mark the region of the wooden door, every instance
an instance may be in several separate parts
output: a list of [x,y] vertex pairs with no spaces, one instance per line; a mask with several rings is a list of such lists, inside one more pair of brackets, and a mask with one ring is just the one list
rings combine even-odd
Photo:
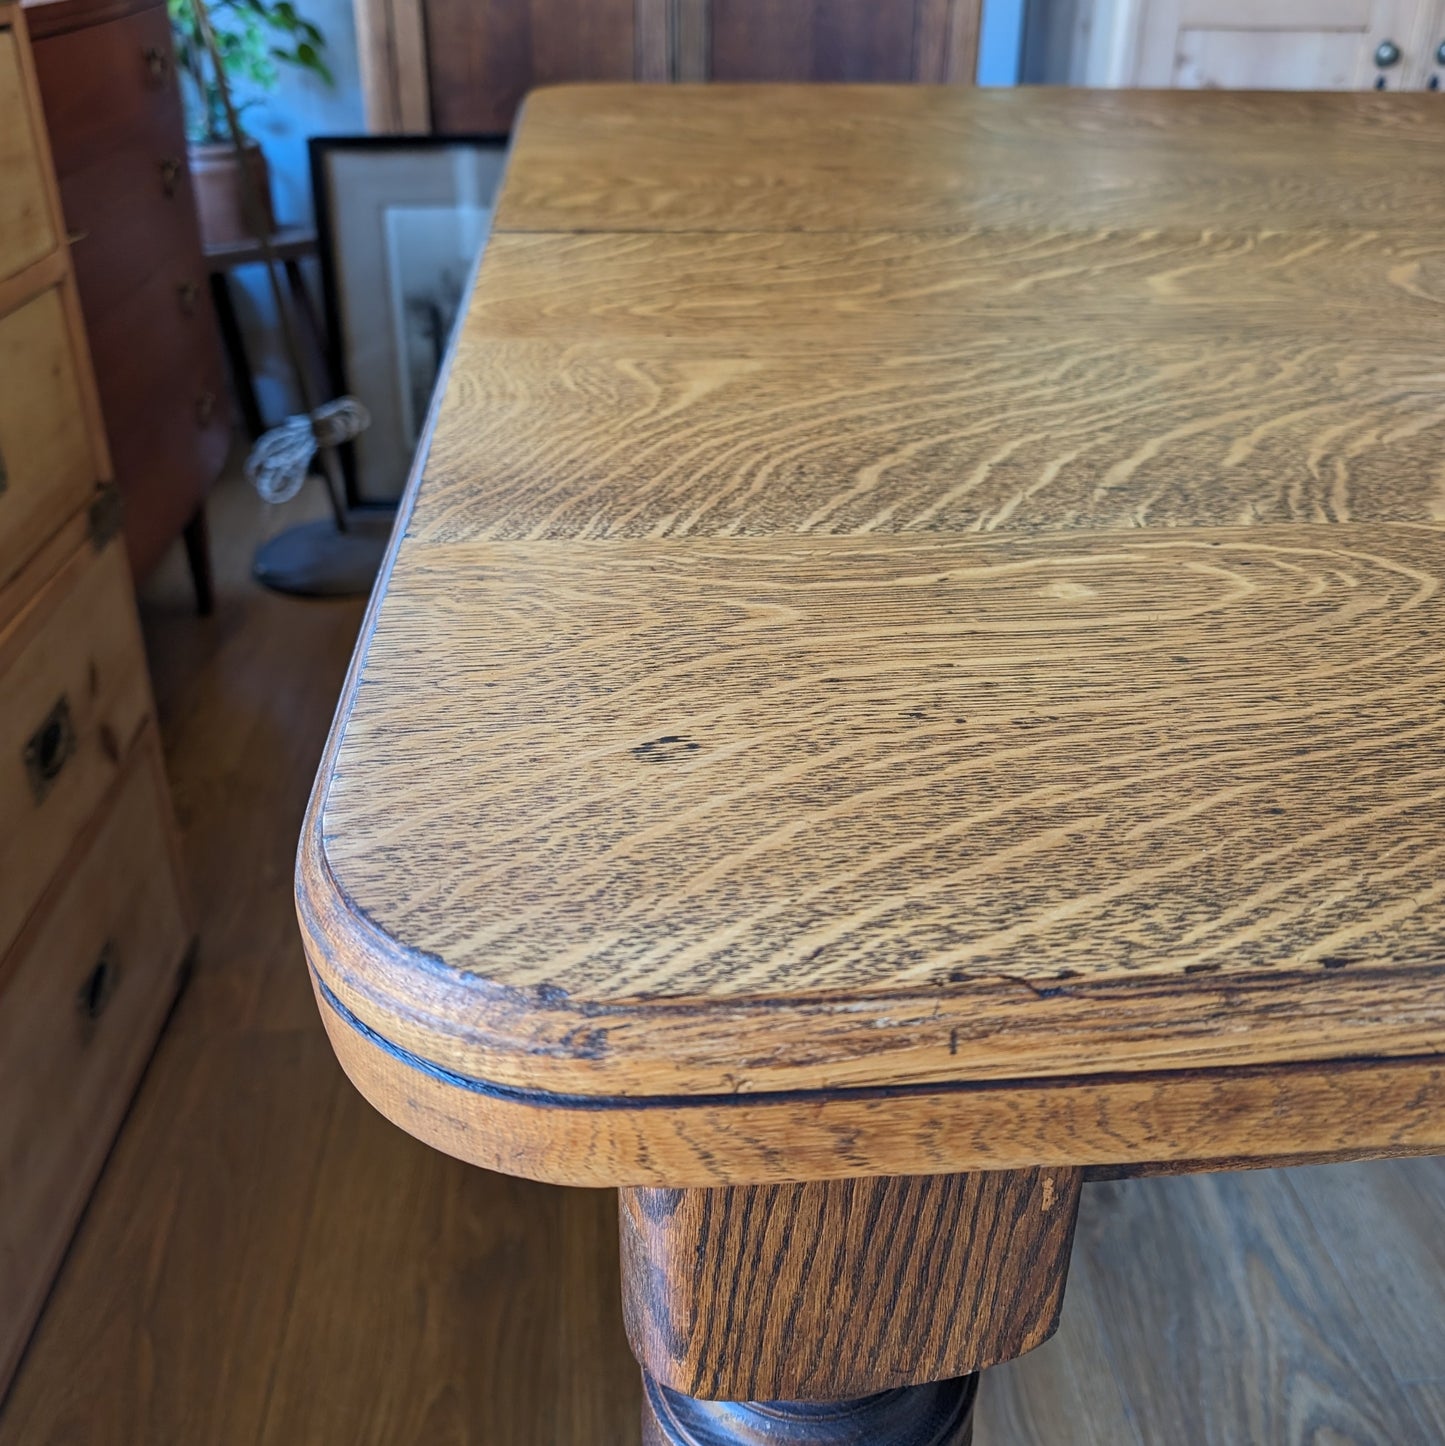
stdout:
[[947,0],[710,0],[708,22],[710,47],[705,74],[717,81],[872,81],[887,82],[973,80],[979,5],[951,3]]
[[1114,65],[1118,72],[1107,83],[1179,88],[1334,90],[1418,88],[1424,84],[1432,47],[1427,44],[1436,5],[1430,0],[1136,0],[1116,26]]
[[433,128],[442,133],[507,132],[523,95],[534,86],[580,80],[615,81],[638,77],[638,11],[647,19],[645,8],[630,0],[425,0],[425,29]]
[[1418,84],[1423,88],[1435,91],[1445,91],[1445,0],[1434,0],[1433,4],[1427,5],[1424,25],[1415,33],[1421,37]]
[[[522,96],[536,86],[572,81],[671,80],[766,81],[776,80],[973,82],[981,0],[420,0],[424,7],[426,72],[411,81],[411,91],[429,91],[432,128],[443,133],[509,131]],[[380,61],[368,50],[366,35],[404,32],[396,9],[406,0],[359,0],[366,65],[369,110],[378,128],[391,128],[393,117],[407,115],[407,105],[394,99],[385,68],[403,66],[396,47],[377,46]],[[374,25],[364,15],[373,5],[381,16]]]

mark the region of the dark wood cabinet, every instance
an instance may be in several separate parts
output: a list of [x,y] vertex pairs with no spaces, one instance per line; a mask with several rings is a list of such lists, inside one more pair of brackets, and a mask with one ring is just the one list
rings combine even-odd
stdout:
[[[183,530],[196,542],[205,492],[224,464],[230,433],[222,359],[195,214],[181,104],[166,6],[156,0],[55,0],[28,11],[46,118],[114,468],[124,505],[123,526],[132,570],[143,577]],[[197,575],[198,594],[206,598],[205,578]]]
[[[433,130],[445,133],[509,131],[523,96],[536,86],[577,81],[789,81],[972,82],[976,61],[980,0],[417,0],[425,42],[422,74],[394,42],[379,43],[404,31],[407,0],[362,0],[358,8],[369,90],[384,92],[387,103],[371,107],[385,129],[387,113],[413,116],[428,109]],[[417,104],[396,99],[409,82]]]
[[506,131],[525,92],[536,85],[578,80],[631,80],[638,70],[639,17],[633,0],[426,0],[427,47],[435,129],[452,133]]

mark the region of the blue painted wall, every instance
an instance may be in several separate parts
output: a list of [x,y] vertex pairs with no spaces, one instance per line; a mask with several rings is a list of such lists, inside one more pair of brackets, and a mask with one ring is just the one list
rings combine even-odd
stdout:
[[1017,84],[1026,0],[985,0],[980,38],[978,82],[986,86],[1011,86]]
[[[322,28],[327,40],[325,56],[336,82],[333,89],[307,72],[283,68],[281,83],[276,92],[248,108],[243,119],[247,129],[263,145],[270,167],[275,211],[279,224],[309,224],[313,216],[306,142],[311,135],[360,133],[366,129],[359,75],[352,0],[297,0],[298,11]],[[233,273],[233,293],[247,341],[261,411],[270,424],[300,409],[277,330],[269,288],[261,267],[247,267]],[[319,284],[311,267],[312,288],[319,305]]]

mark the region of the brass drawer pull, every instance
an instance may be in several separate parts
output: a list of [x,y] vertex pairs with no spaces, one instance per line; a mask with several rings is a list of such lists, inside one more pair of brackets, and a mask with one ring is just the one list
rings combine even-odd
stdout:
[[114,945],[108,940],[101,950],[99,958],[79,989],[77,1002],[81,1015],[90,1020],[96,1020],[102,1015],[114,996],[120,975],[119,967],[114,957]]
[[182,162],[175,158],[163,158],[159,164],[164,195],[169,198],[173,198],[177,192],[182,172]]
[[62,695],[26,743],[24,751],[24,765],[36,803],[42,803],[66,763],[76,750],[76,738],[67,698]]
[[213,392],[205,391],[198,395],[195,402],[195,412],[198,426],[203,428],[209,424],[214,414],[217,400],[216,396]]
[[170,73],[170,56],[158,46],[150,46],[143,52],[147,73],[147,83],[153,90],[163,87]]
[[191,280],[187,280],[180,283],[177,288],[179,302],[182,313],[187,316],[191,316],[195,314],[199,291],[197,283]]

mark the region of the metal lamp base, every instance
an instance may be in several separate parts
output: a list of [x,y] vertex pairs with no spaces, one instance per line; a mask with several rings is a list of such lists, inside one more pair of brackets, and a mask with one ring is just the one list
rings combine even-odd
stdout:
[[325,519],[298,525],[278,534],[256,550],[252,573],[258,582],[278,592],[306,597],[348,597],[369,595],[384,556],[394,519],[390,514],[375,518],[352,513],[346,532],[339,531],[333,520]]

